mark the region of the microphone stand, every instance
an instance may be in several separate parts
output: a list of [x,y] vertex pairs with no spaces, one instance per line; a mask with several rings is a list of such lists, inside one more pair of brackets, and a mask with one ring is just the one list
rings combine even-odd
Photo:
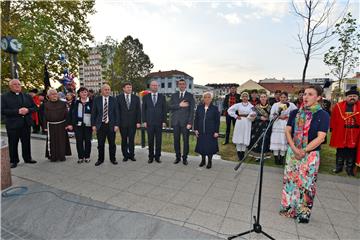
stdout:
[[260,165],[260,180],[258,196],[258,201],[257,216],[253,216],[255,223],[253,223],[253,228],[247,231],[228,237],[228,240],[230,240],[253,232],[257,233],[261,233],[270,239],[275,240],[275,238],[274,238],[262,230],[262,227],[260,223],[261,200],[262,188],[263,175],[264,161],[264,146],[265,142],[266,134],[270,128],[278,118],[279,118],[280,114],[277,114],[269,123],[267,127],[260,137],[259,138],[253,145],[251,148],[239,163],[234,169],[237,170],[241,165],[242,164],[249,153],[254,147],[261,138],[262,140],[261,152]]

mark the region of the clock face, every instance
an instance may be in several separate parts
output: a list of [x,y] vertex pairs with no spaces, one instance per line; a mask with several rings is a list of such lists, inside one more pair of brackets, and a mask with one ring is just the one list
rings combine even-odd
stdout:
[[1,49],[4,51],[6,51],[8,47],[8,42],[6,38],[2,38],[1,41]]
[[22,49],[22,45],[17,39],[14,39],[10,40],[10,48],[15,52],[20,52]]

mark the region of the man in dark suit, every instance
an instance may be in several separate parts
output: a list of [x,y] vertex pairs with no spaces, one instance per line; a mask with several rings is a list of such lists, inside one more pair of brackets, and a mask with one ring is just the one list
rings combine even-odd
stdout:
[[93,131],[96,131],[98,143],[98,160],[95,164],[95,166],[101,165],[104,161],[104,154],[105,140],[108,139],[109,149],[109,154],[111,163],[115,165],[118,164],[115,157],[116,151],[115,139],[119,124],[119,116],[116,99],[110,95],[111,90],[109,85],[104,84],[101,89],[101,96],[99,96],[94,99],[92,112],[91,115],[91,123]]
[[176,159],[174,163],[175,165],[181,161],[180,140],[180,133],[183,137],[183,153],[182,158],[184,166],[188,164],[187,157],[189,150],[189,132],[192,127],[194,115],[195,102],[194,98],[192,94],[186,91],[187,84],[184,79],[180,79],[178,82],[179,91],[173,94],[171,97],[169,108],[171,112],[171,125],[174,131],[174,146],[176,154]]
[[[147,130],[148,136],[149,158],[148,163],[152,163],[155,157],[156,162],[160,163],[162,136],[162,127],[166,127],[166,100],[164,95],[158,93],[158,82],[153,80],[150,84],[150,88],[151,92],[143,97],[142,108],[142,114],[143,118],[144,126]],[[154,154],[154,137],[156,141],[156,149]]]
[[241,102],[240,96],[241,95],[236,92],[236,86],[231,86],[230,91],[230,93],[226,95],[224,100],[223,103],[223,113],[226,117],[226,133],[225,142],[222,144],[225,145],[229,143],[229,139],[231,127],[231,123],[234,127],[235,125],[236,119],[232,117],[227,114],[227,110],[233,105],[237,103]]
[[123,84],[123,93],[117,96],[118,107],[120,119],[120,131],[122,140],[121,145],[123,157],[123,161],[125,162],[129,159],[136,162],[134,150],[136,129],[141,127],[141,111],[140,100],[138,96],[132,94],[132,85],[129,81]]
[[36,106],[33,101],[32,97],[27,94],[22,93],[21,85],[19,79],[14,79],[9,82],[10,91],[1,96],[1,114],[5,117],[7,134],[8,138],[10,160],[11,168],[15,168],[19,162],[18,149],[18,143],[20,139],[22,147],[22,156],[25,163],[36,163],[36,161],[32,160],[31,153],[31,146],[30,141],[31,127],[33,123],[31,115],[36,110]]

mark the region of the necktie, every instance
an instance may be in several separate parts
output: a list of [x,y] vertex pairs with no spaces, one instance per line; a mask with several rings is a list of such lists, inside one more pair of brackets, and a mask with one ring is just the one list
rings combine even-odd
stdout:
[[103,111],[103,122],[107,123],[108,121],[108,105],[107,98],[105,98],[104,106]]
[[180,99],[184,98],[183,97],[183,92],[181,92],[180,95]]
[[128,110],[130,107],[130,101],[128,93],[126,96],[126,103]]
[[152,98],[153,102],[154,107],[156,104],[156,94],[153,94],[153,100]]

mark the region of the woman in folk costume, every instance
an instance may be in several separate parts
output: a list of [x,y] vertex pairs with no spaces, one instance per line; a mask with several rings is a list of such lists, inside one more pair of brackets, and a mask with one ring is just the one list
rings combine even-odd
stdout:
[[252,122],[256,116],[256,114],[253,110],[253,105],[248,101],[249,95],[247,92],[243,92],[241,95],[242,102],[235,104],[228,109],[228,115],[236,119],[232,142],[236,145],[238,158],[240,162],[244,157],[246,149],[250,142],[251,134],[251,126]]
[[313,201],[315,196],[317,175],[320,162],[320,147],[326,136],[329,126],[329,116],[327,112],[321,108],[320,101],[322,94],[322,88],[318,86],[310,86],[305,89],[304,98],[304,106],[297,110],[291,112],[286,128],[286,135],[289,145],[286,157],[286,163],[284,172],[282,196],[280,210],[280,214],[289,217],[294,218],[300,223],[308,223],[310,219],[311,210],[313,206]]
[[49,89],[47,94],[49,101],[46,102],[44,106],[44,130],[47,131],[46,148],[46,157],[51,161],[65,161],[65,155],[71,155],[71,151],[70,146],[67,130],[67,112],[66,103],[60,100],[59,99],[57,91],[54,89]]
[[291,111],[298,108],[292,103],[288,101],[288,92],[282,92],[280,96],[280,102],[275,103],[271,108],[270,119],[271,120],[276,117],[279,112],[280,114],[277,120],[273,124],[271,138],[270,150],[272,150],[274,155],[276,165],[282,165],[284,162],[285,155],[287,148],[287,142],[285,134],[285,129],[289,115]]
[[[260,137],[264,131],[267,127],[269,123],[271,107],[269,103],[268,104],[268,99],[267,94],[264,93],[260,94],[260,103],[257,104],[253,110],[257,113],[255,120],[252,124],[251,141],[249,146],[253,146],[255,143]],[[261,139],[253,149],[252,152],[256,159],[256,161],[260,161],[260,156],[262,145],[262,141]],[[271,131],[269,130],[265,136],[264,153],[266,153],[270,151],[270,141]]]

